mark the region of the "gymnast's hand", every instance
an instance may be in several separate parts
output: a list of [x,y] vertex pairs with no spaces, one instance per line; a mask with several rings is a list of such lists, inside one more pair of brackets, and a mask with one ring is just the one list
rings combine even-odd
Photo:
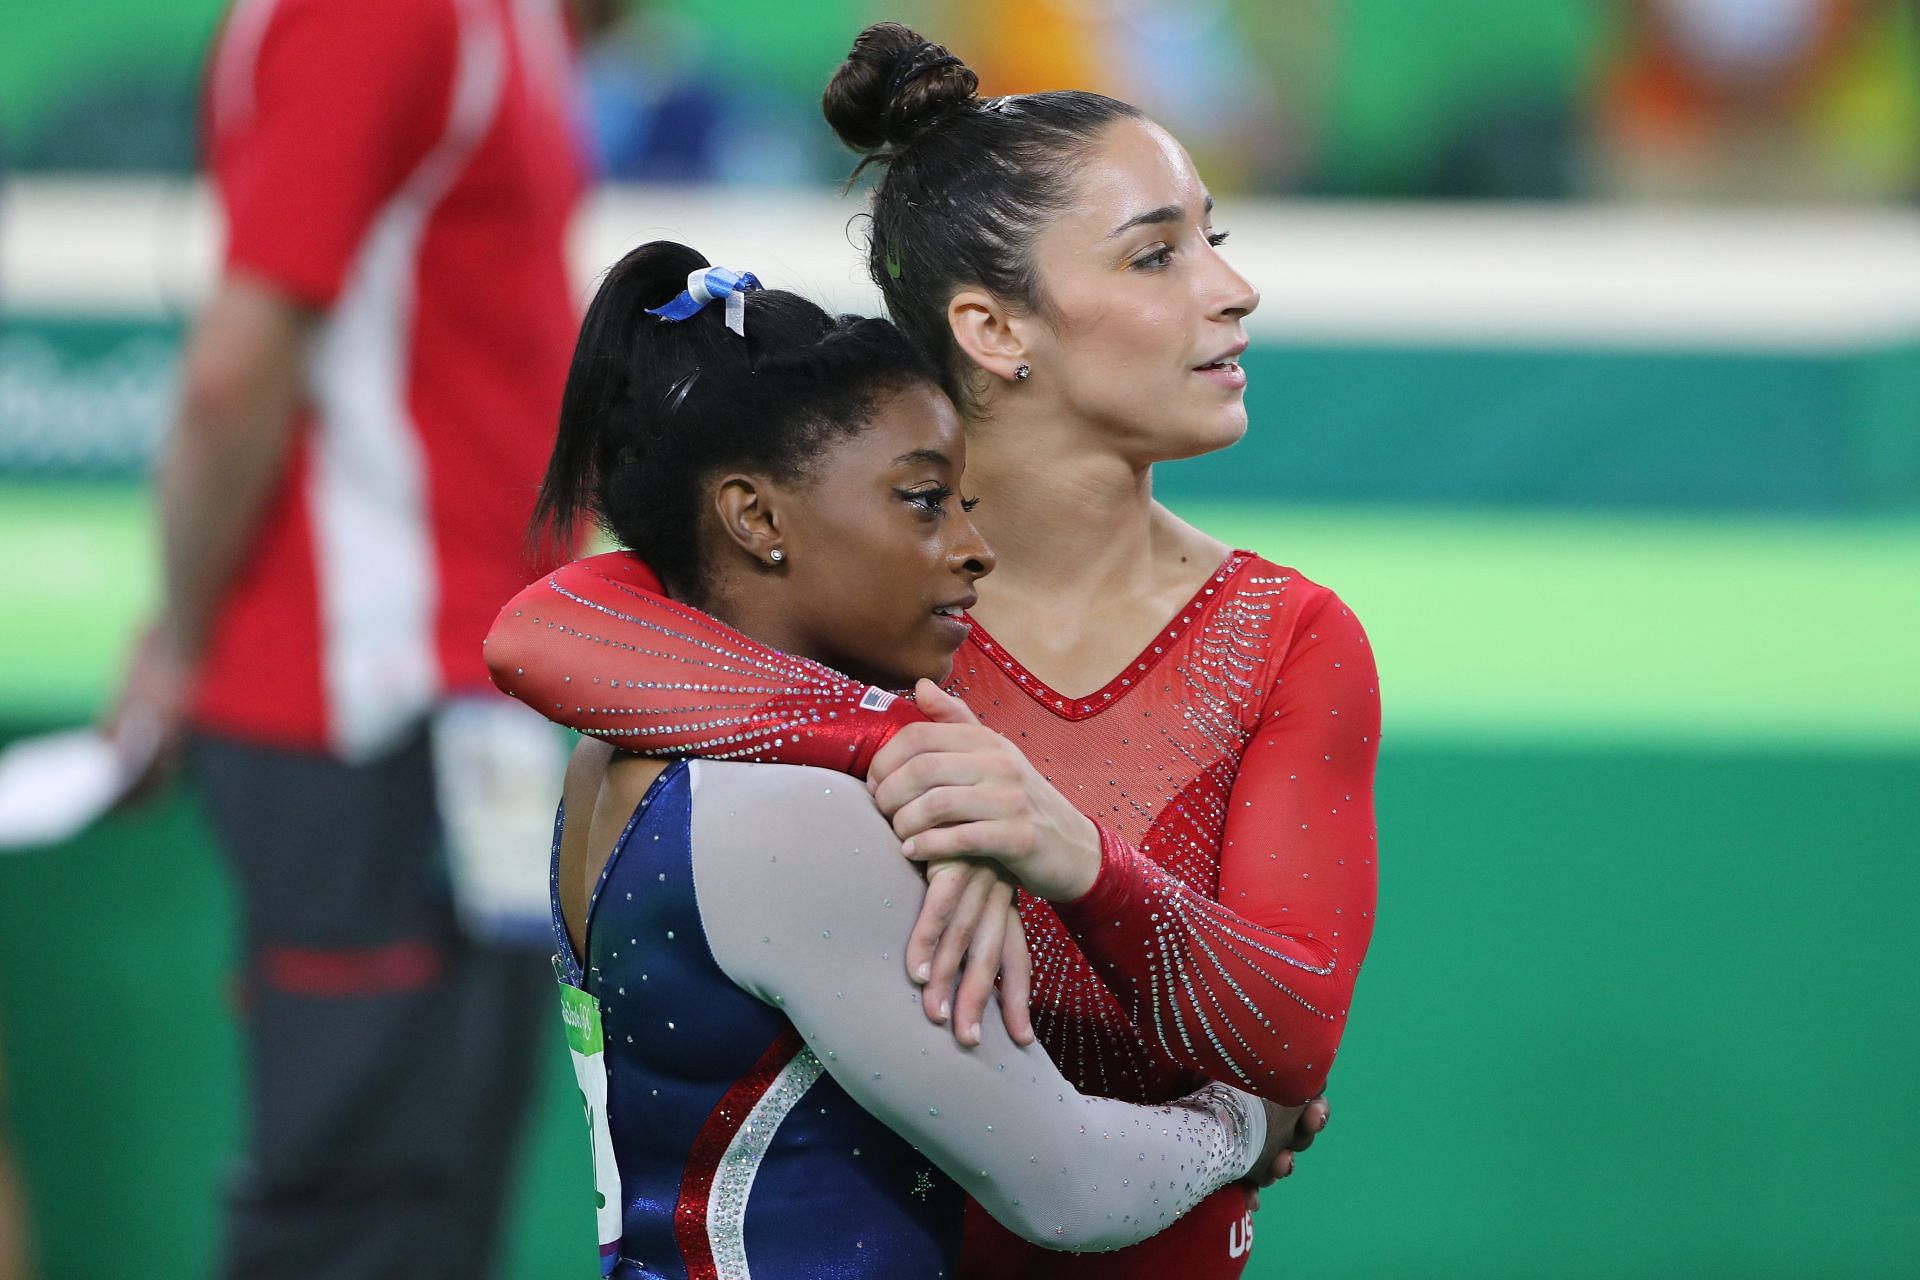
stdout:
[[1263,1099],[1268,1121],[1268,1136],[1266,1145],[1254,1168],[1243,1181],[1251,1187],[1252,1207],[1258,1208],[1259,1190],[1282,1178],[1289,1177],[1295,1168],[1297,1153],[1304,1152],[1330,1120],[1330,1106],[1322,1094],[1297,1107],[1288,1107]]
[[1022,1046],[1034,1043],[1030,1012],[1032,964],[1014,900],[1014,886],[1000,868],[989,862],[961,858],[936,860],[927,865],[928,892],[907,945],[906,958],[910,978],[923,985],[922,1009],[935,1024],[951,1021],[957,1041],[970,1047],[981,1043],[980,1024],[998,975],[1002,1018],[1010,1036]]
[[981,725],[964,703],[923,679],[915,690],[916,702],[930,720],[901,729],[875,756],[868,773],[868,787],[882,813],[889,818],[907,856],[919,862],[956,857],[987,858],[1001,865],[1029,891],[1049,901],[1071,901],[1092,888],[1101,866],[1101,843],[1097,827],[1064,798],[1005,737]]

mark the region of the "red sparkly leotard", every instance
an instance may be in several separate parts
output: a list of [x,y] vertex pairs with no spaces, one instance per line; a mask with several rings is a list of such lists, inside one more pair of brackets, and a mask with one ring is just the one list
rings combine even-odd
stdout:
[[[1361,625],[1330,590],[1246,552],[1234,552],[1128,667],[1097,692],[1071,699],[1044,686],[978,626],[957,657],[951,686],[986,724],[1011,738],[1048,779],[1101,827],[1104,859],[1095,887],[1080,901],[1054,905],[1024,897],[1020,907],[1035,961],[1034,1027],[1064,1074],[1085,1091],[1138,1101],[1166,1101],[1208,1076],[1293,1104],[1324,1088],[1372,928],[1376,878],[1372,783],[1380,724],[1375,664]],[[556,721],[645,753],[738,757],[863,771],[881,742],[918,715],[909,703],[756,644],[707,616],[667,600],[643,565],[617,552],[574,563],[532,584],[504,609],[488,640],[489,663],[502,687]]]

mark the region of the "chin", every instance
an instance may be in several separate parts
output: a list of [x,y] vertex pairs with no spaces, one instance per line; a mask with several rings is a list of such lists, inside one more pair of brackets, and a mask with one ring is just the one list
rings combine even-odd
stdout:
[[943,645],[936,650],[900,655],[908,661],[888,664],[883,672],[876,672],[868,681],[884,689],[910,691],[919,679],[929,679],[943,686],[951,676],[957,646],[950,650]]
[[1210,445],[1208,451],[1226,448],[1237,443],[1246,436],[1249,426],[1249,418],[1243,403],[1234,407],[1232,412],[1213,424],[1213,441]]
[[1218,412],[1164,431],[1156,441],[1156,461],[1175,461],[1204,455],[1227,448],[1239,442],[1249,429],[1245,408],[1236,406],[1235,412],[1228,414]]
[[925,678],[944,686],[951,677],[958,646],[950,650],[943,650],[937,658],[927,664],[916,678]]

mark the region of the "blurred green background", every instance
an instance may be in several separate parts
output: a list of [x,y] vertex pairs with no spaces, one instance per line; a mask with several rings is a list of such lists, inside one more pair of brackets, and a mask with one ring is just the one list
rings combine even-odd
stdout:
[[[1737,288],[1713,317],[1667,334],[1650,299],[1647,337],[1543,297],[1536,332],[1407,330],[1395,305],[1327,334],[1273,322],[1248,355],[1253,434],[1229,453],[1162,470],[1162,495],[1209,530],[1335,585],[1369,625],[1388,712],[1379,781],[1383,879],[1379,928],[1335,1081],[1333,1129],[1261,1208],[1252,1276],[1897,1276],[1920,1268],[1920,1124],[1909,1105],[1920,1038],[1908,920],[1920,882],[1920,304],[1848,329],[1793,318],[1756,338]],[[974,33],[959,51],[1005,76],[1098,76],[1174,120],[1215,184],[1367,225],[1366,198],[1521,199],[1545,222],[1598,208],[1682,206],[1741,235],[1753,206],[1848,208],[1904,220],[1919,156],[1907,6],[1814,4],[1819,48],[1791,67],[1804,96],[1733,118],[1712,94],[1676,98],[1666,50],[1647,48],[1646,5],[1519,0],[1352,0],[1348,3],[1182,5],[1195,36],[1152,66],[1136,50],[1172,21],[1154,4],[1129,5],[1098,43],[1035,65],[993,3],[893,10]],[[237,1127],[235,1043],[227,1009],[232,907],[189,789],[43,853],[0,857],[0,1033],[6,1122],[22,1161],[44,1275],[207,1273],[221,1170]],[[163,423],[181,299],[74,300],[0,278],[0,739],[87,719],[102,703],[153,590],[154,539],[141,473]],[[603,13],[586,110],[609,175],[636,181],[772,182],[815,191],[844,169],[806,101],[872,6],[681,2]],[[100,3],[9,14],[0,53],[1,239],[27,198],[77,171],[184,189],[197,59],[219,5]],[[593,1274],[588,1177],[556,1018],[547,1091],[524,1174],[511,1274],[529,1280]],[[713,105],[706,145],[676,150],[635,122],[673,74],[621,108],[623,76],[708,59],[724,45],[756,72],[751,102]],[[1022,20],[1058,33],[1104,7],[1039,5]],[[1285,261],[1258,280],[1278,313],[1293,290]],[[1457,204],[1407,214],[1443,244]],[[1858,276],[1912,270],[1861,248]]]

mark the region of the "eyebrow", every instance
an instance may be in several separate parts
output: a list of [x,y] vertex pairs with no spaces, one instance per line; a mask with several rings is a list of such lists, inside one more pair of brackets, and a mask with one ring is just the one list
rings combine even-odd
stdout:
[[[1136,226],[1168,223],[1180,221],[1184,216],[1184,210],[1177,204],[1169,204],[1131,217],[1109,233],[1108,239],[1116,237]],[[1204,200],[1204,212],[1209,215],[1214,207],[1214,198],[1209,194]]]
[[951,461],[947,455],[936,449],[922,448],[898,456],[893,460],[896,466],[910,466],[922,463],[929,463],[942,466],[951,466]]

